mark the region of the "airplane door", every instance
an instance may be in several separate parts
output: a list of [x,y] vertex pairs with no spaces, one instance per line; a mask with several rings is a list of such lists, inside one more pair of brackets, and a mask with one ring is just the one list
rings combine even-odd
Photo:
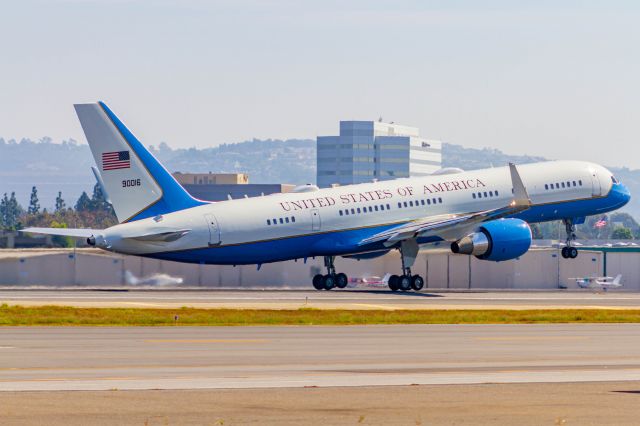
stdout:
[[600,181],[598,177],[596,169],[591,171],[592,187],[592,195],[596,196],[600,196],[602,195],[602,191]]
[[221,241],[220,236],[220,232],[218,224],[216,217],[212,214],[206,214],[205,218],[207,222],[209,231],[209,246],[215,246],[220,245]]
[[312,209],[311,211],[312,231],[320,231],[321,227],[321,220],[318,209]]

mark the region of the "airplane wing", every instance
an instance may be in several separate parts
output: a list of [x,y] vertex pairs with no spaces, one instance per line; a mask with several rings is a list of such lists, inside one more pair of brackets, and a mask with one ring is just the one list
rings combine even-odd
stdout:
[[509,164],[514,196],[513,201],[506,206],[500,208],[467,214],[452,214],[433,216],[420,219],[395,227],[362,240],[360,245],[383,241],[385,246],[391,246],[400,241],[419,237],[440,236],[444,239],[456,239],[469,232],[480,223],[501,218],[512,215],[530,208],[531,202],[525,187],[515,165],[511,163]]
[[100,234],[104,230],[90,229],[59,228],[51,228],[31,227],[20,230],[20,232],[26,233],[37,234],[51,235],[58,236],[64,236],[76,238],[88,238]]

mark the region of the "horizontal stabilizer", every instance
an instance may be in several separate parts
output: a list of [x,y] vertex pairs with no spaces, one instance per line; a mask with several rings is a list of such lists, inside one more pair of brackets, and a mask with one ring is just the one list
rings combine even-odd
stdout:
[[49,228],[31,227],[20,230],[24,233],[39,234],[59,236],[63,236],[77,238],[88,238],[100,234],[103,230],[89,229],[58,228]]

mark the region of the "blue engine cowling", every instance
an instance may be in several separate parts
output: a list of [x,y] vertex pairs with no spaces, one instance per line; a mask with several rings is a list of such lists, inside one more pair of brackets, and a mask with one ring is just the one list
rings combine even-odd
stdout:
[[482,224],[477,231],[453,243],[451,248],[454,253],[473,255],[480,259],[495,261],[502,261],[516,258],[527,252],[530,247],[532,239],[531,229],[527,223],[519,219],[499,219]]

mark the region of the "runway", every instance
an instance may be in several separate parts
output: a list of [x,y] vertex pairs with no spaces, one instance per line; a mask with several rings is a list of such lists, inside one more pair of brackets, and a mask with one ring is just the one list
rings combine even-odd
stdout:
[[640,324],[575,325],[423,325],[326,327],[314,326],[268,327],[178,327],[155,328],[49,327],[0,328],[0,391],[193,389],[283,388],[500,383],[526,383],[595,382],[640,380]]
[[301,307],[310,307],[322,309],[530,309],[576,308],[640,309],[640,293],[616,292],[597,293],[590,291],[518,292],[445,292],[395,293],[385,290],[351,290],[329,291],[279,290],[236,290],[232,291],[210,290],[193,291],[165,290],[94,291],[88,290],[23,290],[5,289],[0,291],[0,303],[29,306],[50,305],[64,305],[80,307],[109,307],[176,308],[184,306],[205,308],[297,309]]

